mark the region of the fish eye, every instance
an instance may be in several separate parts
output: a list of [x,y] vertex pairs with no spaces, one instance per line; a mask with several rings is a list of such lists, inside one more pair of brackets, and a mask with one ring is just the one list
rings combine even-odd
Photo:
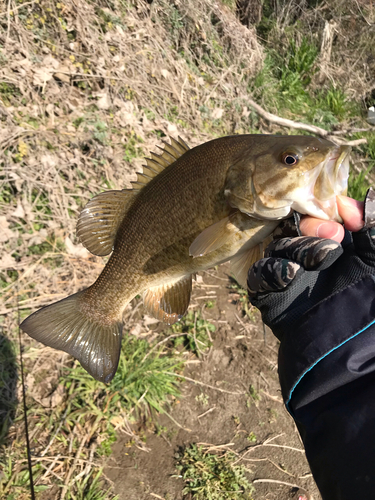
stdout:
[[296,165],[298,163],[299,159],[298,155],[294,153],[290,152],[285,152],[287,153],[283,153],[282,157],[282,161],[285,165],[290,166]]

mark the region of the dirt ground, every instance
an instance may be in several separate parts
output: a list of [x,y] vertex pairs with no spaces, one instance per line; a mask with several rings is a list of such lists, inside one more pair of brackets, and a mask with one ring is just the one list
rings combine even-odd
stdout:
[[[147,452],[129,444],[129,436],[119,435],[105,469],[105,475],[113,484],[115,493],[119,495],[119,500],[177,500],[190,497],[182,495],[183,483],[175,468],[175,456],[181,448],[192,443],[200,443],[214,451],[229,449],[239,454],[241,461],[250,471],[249,476],[255,487],[254,500],[285,500],[299,497],[298,488],[304,488],[308,499],[320,500],[320,496],[311,474],[295,424],[283,406],[277,375],[277,358],[278,342],[267,328],[265,337],[259,313],[251,310],[252,319],[243,315],[239,301],[239,296],[230,289],[229,265],[221,265],[218,270],[202,273],[203,281],[195,286],[192,307],[202,307],[202,297],[212,296],[215,306],[210,309],[203,308],[203,316],[218,327],[213,335],[213,345],[202,361],[193,360],[183,374],[188,378],[183,385],[181,398],[175,402],[169,414],[173,421],[166,414],[159,416],[158,423],[163,432],[147,434],[146,442]],[[199,381],[199,385],[190,380]]]

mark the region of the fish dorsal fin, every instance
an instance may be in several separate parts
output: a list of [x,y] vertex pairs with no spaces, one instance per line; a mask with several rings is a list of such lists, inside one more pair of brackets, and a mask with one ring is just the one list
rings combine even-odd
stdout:
[[121,191],[113,190],[98,194],[89,201],[81,212],[79,218],[77,225],[77,236],[85,247],[94,255],[103,256],[110,254],[112,252],[115,239],[118,229],[128,209],[134,198],[135,193],[131,190],[123,190]]
[[264,257],[264,250],[273,239],[272,233],[271,235],[267,237],[261,242],[253,247],[238,254],[232,258],[230,262],[231,268],[231,272],[238,283],[247,291],[247,278],[248,272],[251,266],[260,259]]
[[159,155],[155,153],[150,153],[151,158],[145,158],[147,164],[143,166],[143,173],[137,173],[137,181],[132,182],[133,190],[140,190],[157,175],[168,166],[172,164],[186,152],[190,149],[180,136],[177,141],[170,136],[171,144],[163,141],[164,146],[158,146],[163,152]]
[[169,325],[171,325],[178,321],[186,312],[189,305],[192,287],[192,274],[175,281],[161,285],[157,287],[152,287],[145,291],[143,298],[144,304],[148,312],[153,316]]

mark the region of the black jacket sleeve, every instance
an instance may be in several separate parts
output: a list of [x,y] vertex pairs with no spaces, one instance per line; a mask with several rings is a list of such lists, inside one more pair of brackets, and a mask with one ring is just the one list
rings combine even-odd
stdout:
[[340,292],[331,296],[311,309],[297,324],[283,335],[279,352],[279,375],[285,404],[295,420],[304,443],[306,454],[316,481],[324,500],[375,500],[375,276],[367,276]]

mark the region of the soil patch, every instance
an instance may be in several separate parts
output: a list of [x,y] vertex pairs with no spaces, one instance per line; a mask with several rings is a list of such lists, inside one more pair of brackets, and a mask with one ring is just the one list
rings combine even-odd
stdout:
[[[249,477],[254,483],[256,490],[253,496],[254,500],[280,500],[296,498],[297,486],[306,490],[316,500],[321,499],[311,474],[295,424],[283,406],[277,374],[277,358],[278,342],[268,329],[265,335],[258,311],[251,311],[252,319],[242,313],[238,294],[230,292],[229,265],[222,265],[217,272],[203,273],[203,283],[198,283],[194,290],[192,307],[199,306],[202,290],[214,290],[214,307],[210,309],[202,307],[202,316],[217,326],[210,352],[201,361],[191,360],[183,375],[187,378],[183,386],[181,398],[174,403],[168,415],[159,415],[157,427],[158,432],[147,434],[146,444],[148,452],[132,446],[128,436],[119,435],[104,473],[114,484],[114,489],[120,500],[150,500],[156,498],[167,500],[179,500],[187,497],[183,495],[183,482],[175,468],[176,454],[189,444],[196,443],[211,447],[210,453],[224,449],[232,450],[249,470]],[[214,284],[217,288],[203,288]]]

